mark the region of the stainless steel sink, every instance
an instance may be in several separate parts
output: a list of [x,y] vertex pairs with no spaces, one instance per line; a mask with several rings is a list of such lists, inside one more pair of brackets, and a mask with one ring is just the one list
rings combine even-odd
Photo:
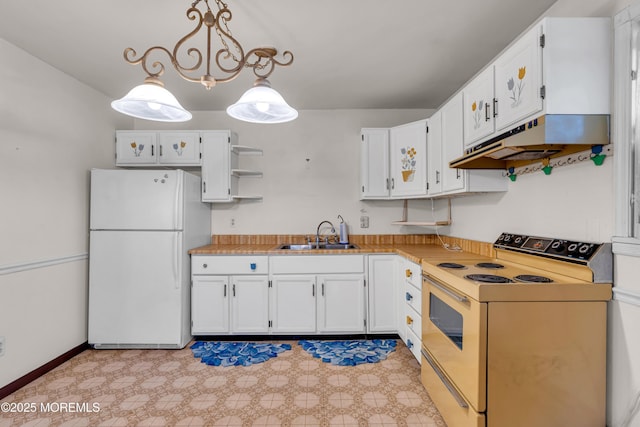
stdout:
[[359,249],[358,245],[350,244],[334,244],[320,243],[318,244],[283,244],[277,247],[277,249],[286,250],[338,250],[355,249]]

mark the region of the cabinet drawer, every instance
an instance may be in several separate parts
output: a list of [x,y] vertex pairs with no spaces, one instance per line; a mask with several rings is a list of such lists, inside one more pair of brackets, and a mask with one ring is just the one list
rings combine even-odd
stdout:
[[411,330],[407,328],[407,337],[406,344],[407,346],[419,363],[421,363],[421,356],[420,352],[421,348],[421,342],[418,336]]
[[404,289],[404,297],[406,304],[413,308],[418,314],[421,314],[422,298],[422,292],[411,285],[405,282]]
[[421,266],[409,261],[405,261],[403,265],[403,276],[408,284],[409,283],[419,290],[421,289],[421,281],[422,283],[421,274]]
[[422,319],[420,314],[412,307],[407,305],[406,308],[405,321],[407,328],[415,333],[417,337],[422,337]]
[[235,256],[197,255],[192,257],[192,274],[197,275],[222,274],[268,274],[268,256]]
[[271,274],[330,274],[353,273],[364,273],[364,255],[292,255],[290,256],[273,256],[269,258]]

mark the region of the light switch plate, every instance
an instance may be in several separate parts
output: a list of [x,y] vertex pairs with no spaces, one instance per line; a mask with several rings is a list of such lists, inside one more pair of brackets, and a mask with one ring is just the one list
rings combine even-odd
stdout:
[[3,356],[5,352],[5,338],[4,336],[0,336],[0,356]]
[[369,226],[369,217],[367,216],[361,216],[360,219],[360,228],[368,228]]

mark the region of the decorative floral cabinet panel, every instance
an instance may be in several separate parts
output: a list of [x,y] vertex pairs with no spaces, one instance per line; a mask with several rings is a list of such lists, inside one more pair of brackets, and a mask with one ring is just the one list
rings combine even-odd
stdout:
[[201,160],[200,139],[200,132],[163,133],[159,133],[159,163],[162,164],[180,166],[195,166],[200,165]]
[[427,196],[427,120],[422,120],[395,127],[390,129],[390,197],[395,198],[422,197]]
[[157,164],[157,132],[116,131],[116,166],[151,166]]
[[542,26],[536,26],[526,33],[494,62],[496,103],[494,107],[495,123],[496,130],[500,131],[522,119],[529,117],[543,110],[543,99],[540,92],[542,85],[542,47],[540,41]]
[[476,141],[493,133],[495,129],[493,113],[494,97],[494,71],[493,67],[488,67],[468,84],[463,90],[464,114],[464,145],[469,145]]

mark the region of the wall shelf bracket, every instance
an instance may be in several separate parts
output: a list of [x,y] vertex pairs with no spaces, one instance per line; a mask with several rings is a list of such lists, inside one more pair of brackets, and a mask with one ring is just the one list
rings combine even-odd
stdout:
[[448,205],[448,219],[444,221],[434,221],[430,222],[420,221],[408,221],[408,200],[404,199],[403,208],[402,220],[392,222],[393,225],[418,226],[433,226],[431,227],[440,226],[447,226],[452,224],[451,213],[451,199],[449,198],[447,199]]

